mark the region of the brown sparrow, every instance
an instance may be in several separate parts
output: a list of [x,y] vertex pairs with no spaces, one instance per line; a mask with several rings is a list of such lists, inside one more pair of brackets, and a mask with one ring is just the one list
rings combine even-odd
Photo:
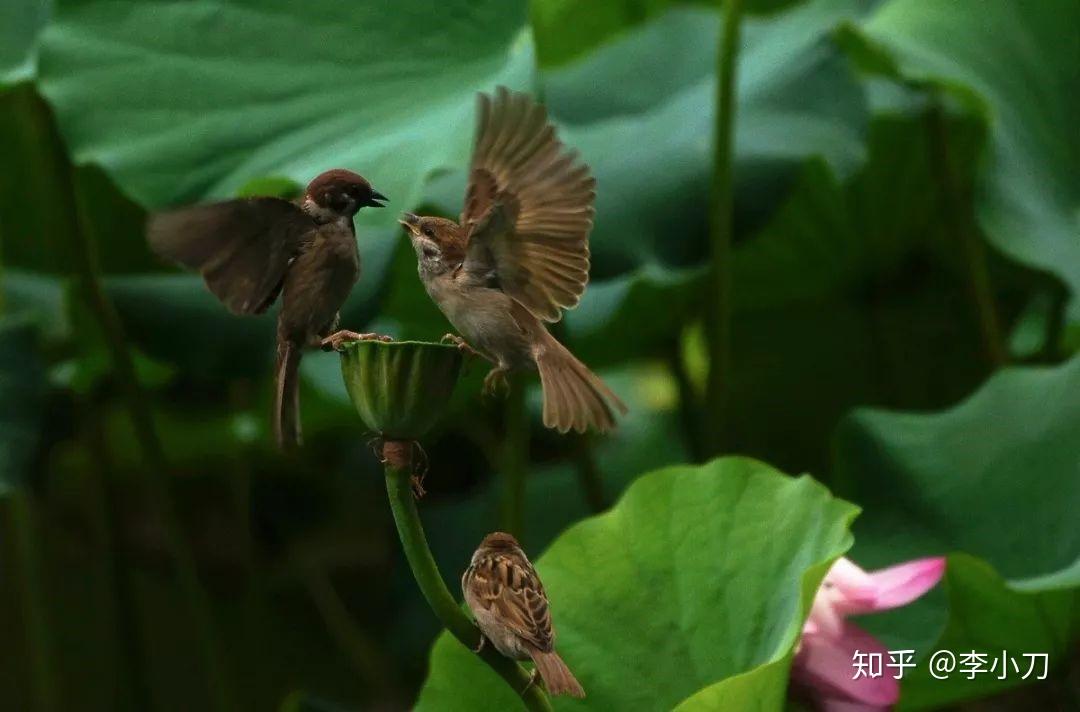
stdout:
[[479,95],[479,117],[465,206],[459,222],[437,217],[421,217],[405,212],[401,222],[409,232],[418,260],[418,271],[425,289],[470,347],[495,365],[484,381],[484,392],[493,392],[512,370],[538,370],[543,385],[543,424],[560,431],[611,430],[615,425],[614,409],[627,412],[618,397],[549,333],[543,322],[558,322],[563,310],[577,306],[588,281],[589,256],[588,237],[594,215],[595,183],[588,168],[558,140],[543,108],[526,95],[499,88],[494,98]]
[[585,692],[559,655],[554,650],[555,632],[552,625],[547,596],[536,572],[515,538],[508,533],[496,532],[486,536],[472,557],[471,562],[462,579],[462,588],[465,599],[483,635],[478,652],[488,639],[501,654],[515,660],[532,660],[535,665],[534,677],[539,674],[548,692],[553,695],[565,694],[580,698],[585,697]]
[[200,272],[211,292],[235,315],[262,314],[282,295],[277,327],[276,393],[273,426],[279,448],[292,447],[300,442],[298,369],[303,348],[337,344],[349,338],[371,338],[375,335],[336,331],[339,311],[360,276],[360,262],[352,216],[363,206],[383,207],[384,196],[373,189],[365,178],[344,169],[330,170],[313,179],[298,203],[272,197],[245,198],[189,207],[152,216],[148,226],[148,242],[158,254]]

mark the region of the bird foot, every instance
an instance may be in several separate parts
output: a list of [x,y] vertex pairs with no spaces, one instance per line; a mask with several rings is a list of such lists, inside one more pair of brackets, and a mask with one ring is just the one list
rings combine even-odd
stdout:
[[346,330],[340,330],[326,337],[320,342],[320,346],[324,349],[329,350],[340,350],[343,344],[358,341],[371,341],[390,342],[394,339],[391,336],[383,335],[372,332],[362,333]]
[[485,377],[482,390],[483,395],[488,396],[495,396],[501,393],[505,396],[509,391],[509,383],[507,375],[507,368],[497,367],[491,370]]
[[482,633],[481,633],[479,642],[477,646],[472,651],[479,654],[485,647],[487,640],[486,636]]
[[479,353],[474,349],[461,337],[448,332],[441,339],[439,343],[455,345],[465,356],[478,357]]

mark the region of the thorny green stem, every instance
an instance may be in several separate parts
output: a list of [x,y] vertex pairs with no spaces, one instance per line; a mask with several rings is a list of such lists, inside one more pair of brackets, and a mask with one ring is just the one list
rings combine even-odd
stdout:
[[[430,607],[444,626],[460,643],[474,651],[479,645],[481,636],[479,630],[469,619],[449,591],[432,555],[418,514],[411,482],[411,443],[399,441],[387,441],[384,445],[385,478],[388,497],[400,540],[414,577]],[[489,644],[478,655],[519,694],[528,687],[523,697],[526,708],[535,711],[548,711],[552,709],[546,695],[538,684],[529,686],[530,675],[515,662],[502,656]]]
[[14,493],[9,499],[12,534],[19,571],[17,578],[21,583],[20,597],[29,653],[33,693],[38,712],[54,712],[59,709],[56,695],[58,687],[54,653],[55,645],[46,608],[44,589],[42,585],[41,553],[38,547],[39,536],[36,530],[31,495],[25,491]]
[[708,340],[709,366],[706,389],[706,411],[709,415],[706,447],[713,453],[724,449],[731,373],[731,331],[732,313],[731,256],[732,252],[733,178],[736,66],[738,55],[742,0],[727,0],[717,61],[716,114],[713,138],[714,158],[709,208],[710,222],[710,289],[706,302],[706,335]]
[[153,504],[161,518],[167,545],[176,566],[178,580],[202,640],[204,660],[212,699],[218,712],[228,712],[236,708],[229,682],[207,595],[199,581],[193,555],[185,540],[179,516],[170,489],[167,464],[148,401],[139,384],[133,361],[120,320],[102,285],[74,177],[74,169],[69,165],[65,165],[70,184],[61,199],[74,218],[71,233],[71,252],[74,265],[74,278],[103,334],[112,365],[145,463],[145,478]]
[[991,368],[997,368],[1004,364],[1007,358],[988,273],[985,246],[973,227],[968,216],[969,210],[954,172],[950,153],[948,129],[944,111],[939,101],[936,97],[927,115],[927,128],[929,136],[930,163],[940,190],[945,223],[948,229],[959,242],[968,274],[968,284],[986,357]]
[[506,429],[501,448],[500,466],[504,481],[501,517],[501,525],[504,531],[510,533],[521,541],[523,536],[526,480],[529,441],[528,416],[525,404],[525,388],[523,383],[519,380],[510,382],[510,391],[506,398],[504,423]]

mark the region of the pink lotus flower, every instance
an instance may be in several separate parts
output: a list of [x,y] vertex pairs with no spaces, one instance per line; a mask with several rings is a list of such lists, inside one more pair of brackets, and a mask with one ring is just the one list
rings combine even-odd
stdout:
[[848,616],[892,609],[914,601],[936,585],[945,572],[945,558],[935,557],[916,560],[873,572],[866,572],[848,559],[840,558],[832,566],[815,596],[793,664],[791,674],[793,685],[826,712],[866,712],[889,709],[899,699],[899,688],[894,669],[882,666],[882,675],[875,677],[861,675],[855,680],[856,667],[853,663],[857,651],[872,656],[880,655],[885,664],[890,662],[888,652],[880,641],[847,620]]

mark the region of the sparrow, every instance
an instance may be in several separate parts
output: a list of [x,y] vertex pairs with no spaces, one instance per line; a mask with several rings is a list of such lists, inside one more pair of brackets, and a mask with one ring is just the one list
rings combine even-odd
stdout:
[[554,648],[555,634],[552,624],[547,596],[534,568],[513,536],[502,532],[495,532],[486,536],[472,557],[471,562],[462,579],[463,595],[483,635],[477,653],[488,639],[501,654],[515,660],[532,660],[535,665],[534,679],[539,675],[551,695],[564,694],[580,698],[586,697],[584,690]]
[[209,290],[235,315],[262,314],[281,296],[277,327],[276,383],[273,428],[278,447],[286,450],[300,443],[298,366],[304,348],[339,345],[344,340],[385,337],[337,330],[340,309],[359,277],[361,267],[352,217],[363,207],[382,207],[387,198],[372,188],[368,181],[352,171],[337,169],[322,173],[309,183],[302,197],[296,203],[274,197],[250,197],[187,207],[150,216],[147,232],[150,248],[165,258],[200,272]]
[[576,307],[588,282],[589,256],[588,236],[594,221],[595,182],[588,167],[558,140],[544,108],[527,95],[499,87],[494,98],[479,94],[477,128],[464,208],[458,223],[441,217],[423,217],[405,212],[399,222],[407,229],[418,260],[418,274],[428,294],[463,338],[450,336],[464,349],[476,352],[495,365],[484,380],[485,394],[504,386],[509,371],[538,370],[543,388],[543,425],[561,431],[611,430],[615,425],[615,410],[625,413],[627,408],[613,392],[549,333],[544,323],[561,320],[562,310]]

